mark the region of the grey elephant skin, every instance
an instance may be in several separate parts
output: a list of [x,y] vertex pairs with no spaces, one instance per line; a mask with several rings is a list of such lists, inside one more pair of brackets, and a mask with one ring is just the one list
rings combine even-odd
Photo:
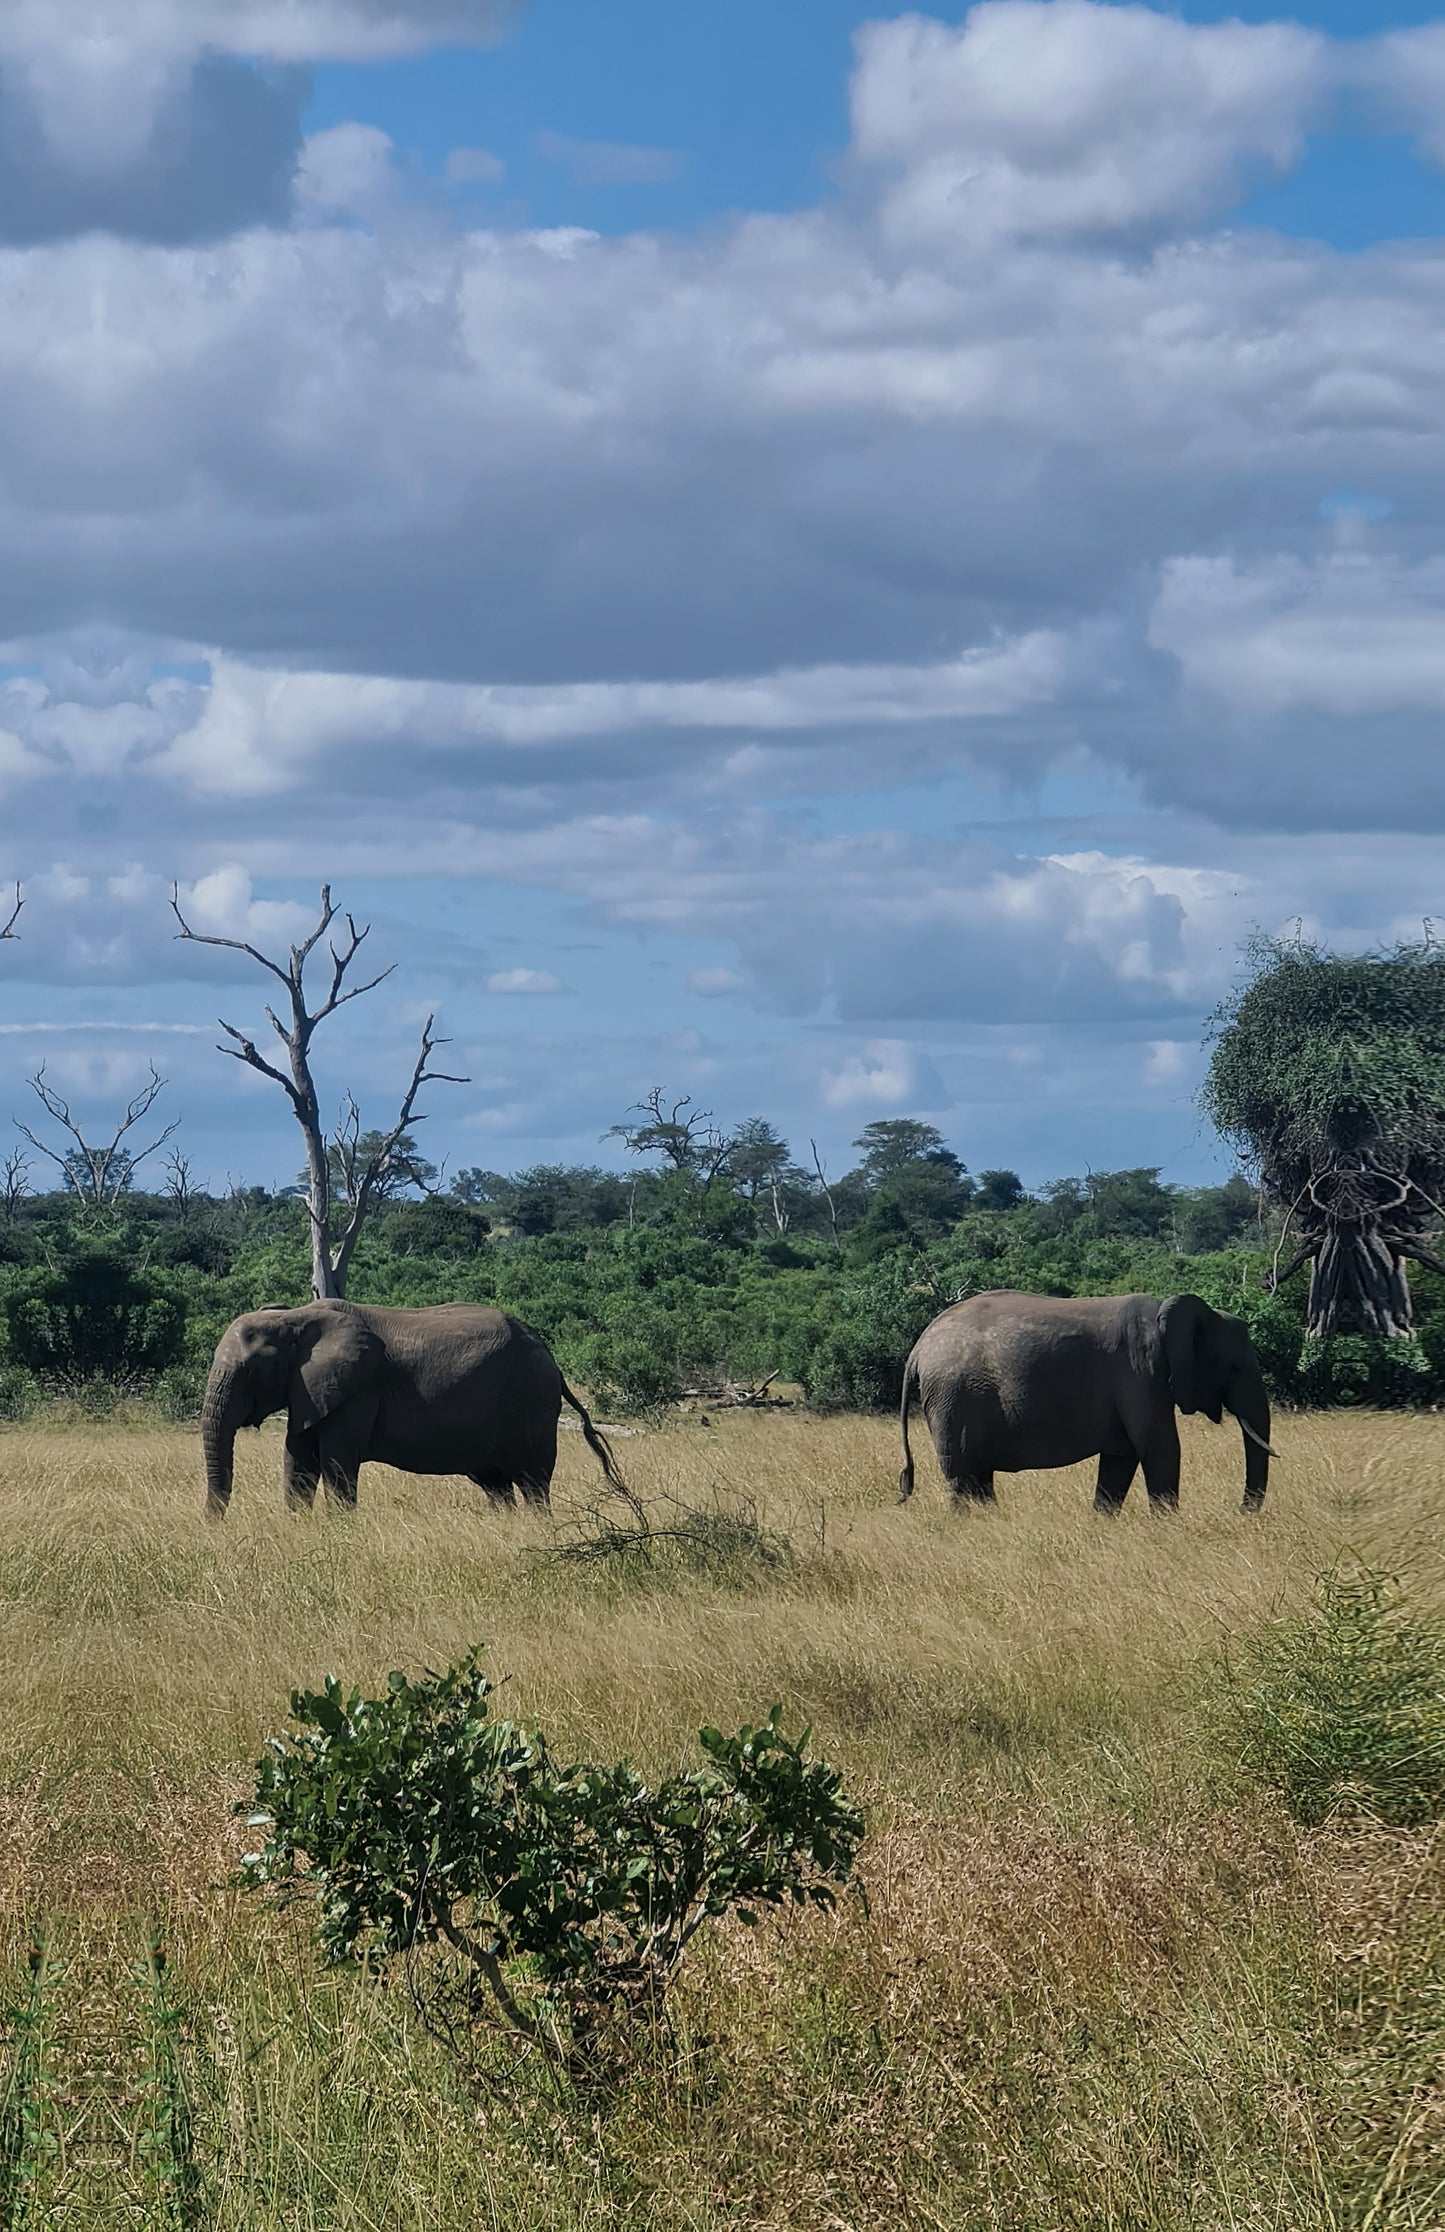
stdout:
[[904,1458],[898,1501],[906,1501],[915,1486],[908,1413],[915,1395],[920,1402],[954,1508],[994,1501],[994,1473],[1054,1468],[1098,1457],[1095,1510],[1116,1515],[1141,1465],[1152,1508],[1178,1507],[1180,1445],[1175,1413],[1202,1413],[1218,1424],[1227,1409],[1241,1425],[1245,1468],[1244,1511],[1259,1510],[1268,1481],[1270,1409],[1260,1364],[1244,1323],[1192,1295],[1056,1298],[998,1289],[976,1295],[940,1313],[923,1332],[906,1362],[900,1417]]
[[530,1504],[548,1504],[562,1401],[578,1412],[585,1437],[613,1487],[621,1488],[610,1447],[569,1387],[541,1335],[499,1310],[465,1303],[418,1309],[373,1308],[328,1299],[292,1308],[267,1308],[236,1319],[220,1339],[211,1368],[202,1414],[208,1514],[223,1518],[232,1494],[235,1435],[284,1409],[287,1415],[283,1476],[287,1507],[310,1508],[320,1483],[340,1505],[355,1505],[360,1465],[371,1460],[419,1474],[466,1476],[484,1490],[495,1506],[512,1505],[515,1490]]

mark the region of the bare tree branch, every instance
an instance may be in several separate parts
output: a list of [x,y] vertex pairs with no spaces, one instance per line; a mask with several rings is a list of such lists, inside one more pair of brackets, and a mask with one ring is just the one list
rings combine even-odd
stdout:
[[827,1182],[824,1170],[815,1141],[810,1138],[809,1144],[818,1183],[828,1207],[833,1238],[836,1243],[838,1236],[837,1211],[835,1201]]
[[[424,1084],[438,1082],[469,1083],[466,1077],[431,1069],[428,1064],[435,1050],[451,1041],[433,1037],[434,1015],[428,1015],[422,1029],[420,1047],[410,1083],[404,1094],[396,1121],[369,1158],[357,1180],[353,1160],[349,1189],[353,1211],[337,1251],[336,1269],[343,1282],[363,1222],[373,1198],[391,1170],[393,1156],[400,1138],[413,1124],[427,1119],[415,1113],[415,1101]],[[355,1137],[359,1139],[359,1115],[354,1101],[348,1096],[350,1110],[357,1123]]]
[[[349,1095],[334,1143],[325,1138],[310,1060],[310,1045],[317,1027],[344,1005],[374,990],[392,974],[394,965],[361,982],[347,983],[347,976],[370,930],[345,914],[345,935],[329,936],[338,916],[328,884],[322,885],[317,921],[306,937],[291,946],[285,966],[246,941],[194,932],[181,909],[178,885],[173,886],[171,906],[181,940],[243,952],[286,986],[289,1026],[269,1004],[263,1012],[286,1049],[288,1074],[262,1056],[252,1038],[222,1019],[221,1029],[233,1043],[217,1049],[283,1087],[302,1132],[307,1157],[307,1212],[312,1234],[313,1288],[318,1297],[341,1296],[359,1231],[388,1171],[399,1138],[416,1121],[415,1100],[424,1084],[470,1081],[428,1068],[430,1056],[444,1042],[433,1038],[431,1015],[423,1028],[421,1049],[396,1122],[362,1169],[356,1168],[361,1134],[359,1109]],[[305,983],[306,964],[324,940],[331,965],[329,988],[315,1009],[308,1006]],[[336,1147],[350,1217],[338,1245],[332,1245],[331,1146]]]
[[17,1218],[20,1204],[29,1192],[28,1178],[29,1162],[22,1149],[13,1149],[0,1165],[0,1195],[3,1199],[6,1221],[13,1222]]
[[13,907],[8,919],[0,930],[0,940],[9,940],[16,939],[15,925],[18,920],[24,904],[21,884],[17,881],[15,888],[15,898]]
[[44,1063],[29,1083],[49,1115],[75,1142],[74,1148],[61,1152],[46,1143],[25,1125],[17,1122],[17,1129],[41,1153],[59,1166],[77,1196],[97,1206],[114,1201],[130,1182],[136,1167],[161,1147],[177,1131],[179,1119],[169,1124],[145,1147],[134,1150],[121,1144],[127,1135],[146,1115],[167,1083],[151,1063],[149,1083],[133,1096],[108,1143],[93,1146],[86,1140],[65,1099],[44,1081]]

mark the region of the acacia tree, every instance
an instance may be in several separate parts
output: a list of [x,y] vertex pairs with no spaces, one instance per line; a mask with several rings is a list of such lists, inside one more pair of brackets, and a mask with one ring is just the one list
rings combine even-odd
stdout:
[[736,1142],[717,1128],[711,1111],[694,1107],[690,1094],[671,1099],[661,1087],[654,1087],[632,1111],[641,1121],[610,1126],[604,1137],[621,1137],[629,1154],[659,1154],[666,1168],[708,1184],[727,1171]]
[[[268,1003],[264,1012],[284,1051],[285,1070],[265,1058],[251,1037],[222,1018],[219,1025],[233,1043],[217,1048],[282,1086],[306,1143],[307,1204],[312,1246],[312,1286],[316,1298],[343,1297],[351,1259],[366,1216],[395,1180],[397,1158],[411,1152],[403,1142],[412,1125],[425,1119],[414,1107],[422,1087],[431,1082],[469,1083],[467,1078],[430,1069],[430,1058],[445,1041],[433,1036],[434,1014],[423,1023],[419,1052],[396,1119],[388,1131],[362,1135],[354,1101],[348,1095],[336,1137],[327,1139],[311,1065],[311,1044],[318,1026],[341,1007],[375,989],[391,974],[394,964],[365,981],[347,985],[347,976],[369,931],[333,907],[329,885],[322,885],[317,925],[282,964],[247,941],[194,932],[182,915],[178,886],[173,887],[172,906],[180,940],[242,952],[284,986],[289,1020],[283,1022]],[[309,1007],[305,979],[307,963],[324,940],[331,967],[330,983],[316,1008]],[[348,1216],[338,1237],[332,1230],[332,1155],[340,1157]],[[346,936],[332,943],[327,934],[336,920],[345,920]]]
[[1414,1330],[1407,1264],[1413,1260],[1445,1272],[1431,1242],[1445,1196],[1445,950],[1427,926],[1424,938],[1372,956],[1337,956],[1305,940],[1260,940],[1249,950],[1254,973],[1214,1017],[1214,1051],[1201,1100],[1219,1129],[1256,1166],[1264,1193],[1285,1213],[1269,1286],[1279,1285],[1309,1261],[1308,1333],[1319,1338],[1352,1321],[1377,1337],[1408,1337]]

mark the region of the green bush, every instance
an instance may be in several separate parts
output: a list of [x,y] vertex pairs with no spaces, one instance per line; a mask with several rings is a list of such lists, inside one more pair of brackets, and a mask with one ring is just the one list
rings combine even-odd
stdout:
[[122,1243],[72,1238],[69,1253],[53,1266],[34,1268],[13,1277],[4,1302],[9,1357],[44,1381],[80,1388],[99,1378],[122,1384],[161,1371],[179,1359],[185,1342],[186,1300],[178,1275],[137,1270]]
[[492,1718],[476,1652],[451,1669],[414,1682],[393,1671],[384,1696],[345,1695],[336,1679],[290,1700],[300,1730],[272,1740],[260,1765],[252,1825],[267,1829],[264,1848],[243,1860],[239,1880],[283,1903],[315,1898],[322,1946],[330,1959],[386,1961],[448,1947],[487,1992],[491,2016],[579,2075],[617,2066],[634,2047],[638,2017],[659,2017],[664,1993],[693,1937],[707,1919],[730,1913],[751,1924],[761,1906],[834,1904],[832,1885],[847,1878],[864,1826],[828,1763],[804,1761],[807,1736],[787,1738],[776,1706],[761,1727],[699,1734],[707,1764],[648,1785],[631,1765],[559,1764],[541,1731]]
[[172,1366],[158,1376],[148,1397],[162,1418],[174,1423],[188,1423],[199,1419],[209,1367],[205,1363],[189,1362]]
[[19,1365],[0,1365],[0,1419],[14,1423],[22,1423],[33,1416],[44,1400],[43,1390],[32,1374]]
[[1395,1580],[1365,1567],[1356,1571],[1338,1569],[1320,1578],[1315,1601],[1306,1612],[1273,1626],[1226,1653],[1211,1718],[1214,1731],[1245,1778],[1278,1793],[1294,1819],[1311,1826],[1336,1817],[1364,1816],[1397,1826],[1419,1825],[1445,1817],[1445,1624],[1406,1612]]
[[915,1340],[934,1315],[952,1298],[936,1284],[926,1263],[912,1253],[883,1258],[864,1277],[848,1281],[834,1296],[826,1330],[791,1365],[811,1405],[821,1410],[884,1410],[896,1408],[901,1396],[903,1367]]

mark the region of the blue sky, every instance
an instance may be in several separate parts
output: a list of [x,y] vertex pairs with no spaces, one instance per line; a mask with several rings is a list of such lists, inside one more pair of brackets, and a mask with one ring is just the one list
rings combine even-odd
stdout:
[[[622,0],[538,0],[505,45],[487,51],[450,47],[385,66],[331,63],[317,66],[305,123],[312,131],[355,120],[384,130],[424,176],[439,178],[452,147],[478,145],[502,158],[505,178],[459,195],[479,214],[544,225],[582,224],[606,232],[703,224],[735,212],[805,209],[826,195],[848,140],[848,87],[854,30],[885,12],[841,0]],[[1410,134],[1333,133],[1316,135],[1299,173],[1250,197],[1244,213],[1262,223],[1351,249],[1385,238],[1445,231],[1445,180],[1421,168]],[[1164,11],[1190,22],[1297,20],[1349,40],[1434,21],[1440,12],[1431,0],[1345,0],[1285,11],[1263,0],[1217,5],[1198,1]],[[537,147],[547,134],[586,143],[613,143],[675,153],[675,173],[647,184],[579,181],[565,163]],[[957,5],[928,10],[946,24],[961,25],[969,10]]]
[[1012,0],[905,13],[816,0],[157,0],[96,38],[93,0],[57,0],[0,17],[0,874],[25,878],[25,939],[0,957],[0,1048],[15,1113],[38,1062],[96,1125],[157,1063],[195,1165],[211,1176],[289,1177],[297,1154],[279,1098],[216,1055],[214,1016],[257,1022],[264,985],[240,963],[175,947],[166,899],[175,879],[200,926],[270,945],[298,932],[326,876],[397,974],[326,1034],[323,1093],[384,1115],[433,1006],[471,1083],[435,1091],[426,1137],[452,1167],[616,1158],[605,1131],[652,1084],[691,1092],[726,1122],[765,1112],[840,1168],[874,1116],[927,1115],[973,1167],[1011,1163],[1028,1178],[1148,1161],[1185,1180],[1226,1168],[1194,1108],[1204,1026],[1257,926],[1369,945],[1438,913],[1445,667],[1440,257],[1445,237],[1445,9],[1151,7]]

